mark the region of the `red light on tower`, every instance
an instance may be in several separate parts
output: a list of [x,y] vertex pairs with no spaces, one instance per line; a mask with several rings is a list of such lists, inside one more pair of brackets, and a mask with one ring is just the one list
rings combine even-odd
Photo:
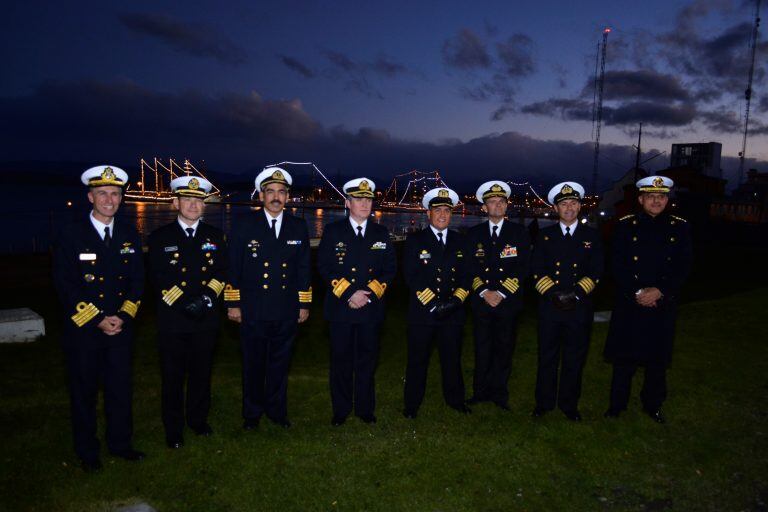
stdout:
[[604,33],[606,34],[612,32],[612,29],[610,28],[605,28],[603,32]]

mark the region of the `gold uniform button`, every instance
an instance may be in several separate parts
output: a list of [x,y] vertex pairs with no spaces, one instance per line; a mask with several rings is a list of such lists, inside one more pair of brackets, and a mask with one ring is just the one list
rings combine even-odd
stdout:
[[560,273],[561,272],[557,271],[556,270],[555,275],[559,275]]
[[500,273],[502,270],[503,272],[503,268],[499,268]]
[[126,264],[129,262],[127,261],[129,260],[125,259],[123,261],[124,264]]
[[633,236],[632,241],[636,241],[635,242],[637,241],[637,237],[635,236]]
[[486,273],[487,272],[491,270],[488,268],[485,269]]
[[182,273],[186,272],[188,270],[184,267],[182,267],[181,270]]
[[182,281],[181,284],[182,287],[186,286],[187,283],[184,281]]
[[282,289],[286,290],[284,289],[286,289],[286,285],[282,285]]
[[268,285],[266,284],[264,284],[263,287],[263,289],[268,289]]
[[352,267],[351,270],[352,272],[356,272],[356,268],[354,267]]
[[353,284],[355,282],[355,278],[353,278],[350,280]]
[[202,285],[206,285],[207,283],[207,281],[206,280],[202,280],[201,283]]
[[118,292],[118,296],[122,297],[123,295],[123,293],[122,292]]
[[[104,278],[103,277],[99,277],[99,281],[102,282],[104,281]],[[122,276],[120,276],[119,279],[122,279]]]
[[[123,278],[122,274],[121,276],[118,276],[118,280],[122,280]],[[104,279],[102,278],[101,278],[99,279]]]
[[555,280],[555,283],[558,284],[559,284],[559,280]]
[[675,237],[671,237],[670,240],[671,242],[675,242]]
[[287,263],[282,263],[282,267],[284,268],[287,267]]
[[577,265],[579,264],[575,263],[573,265],[574,268],[576,268],[579,266]]
[[441,278],[439,277],[437,277],[436,280],[437,282],[441,282]]
[[437,292],[440,292],[441,290],[438,286],[436,289]]
[[269,274],[268,273],[264,273],[263,275],[263,279],[264,277],[265,279],[269,277]]
[[97,264],[95,263],[97,262],[93,261],[91,263],[92,266],[94,266]]
[[207,271],[207,267],[206,266],[202,266],[204,267],[201,267],[201,269],[203,272]]
[[638,256],[633,256],[633,260],[636,261],[638,261],[639,257],[638,259]]
[[104,294],[102,293],[101,292],[98,296],[100,297],[98,298],[104,298]]
[[211,253],[209,252],[208,251],[205,255],[206,258],[210,258],[211,257]]
[[264,261],[266,262],[264,262],[264,267],[268,267],[269,266],[269,262]]
[[371,269],[370,267],[368,270],[369,273],[373,271],[372,267]]
[[282,274],[282,277],[285,278],[286,278],[286,274]]
[[556,266],[560,266],[561,264],[558,260],[555,264]]
[[179,253],[174,253],[173,256],[175,258],[179,258]]

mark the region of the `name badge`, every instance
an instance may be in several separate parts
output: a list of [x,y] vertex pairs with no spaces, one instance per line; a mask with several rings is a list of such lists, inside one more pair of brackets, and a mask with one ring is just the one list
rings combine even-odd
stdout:
[[178,246],[168,246],[164,248],[164,252],[173,252],[178,250]]
[[97,255],[94,253],[80,253],[79,256],[79,260],[82,261],[94,261],[97,259]]
[[287,245],[299,245],[301,244],[301,240],[287,240]]

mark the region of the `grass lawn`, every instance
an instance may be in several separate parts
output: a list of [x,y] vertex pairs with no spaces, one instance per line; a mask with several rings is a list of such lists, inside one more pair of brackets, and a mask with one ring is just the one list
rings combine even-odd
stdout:
[[[604,420],[611,368],[601,357],[607,325],[596,324],[585,373],[581,407],[584,423],[571,424],[558,411],[536,421],[531,416],[536,365],[535,310],[531,302],[522,317],[510,384],[512,413],[505,413],[491,405],[474,407],[474,414],[464,418],[442,404],[437,356],[434,352],[425,402],[415,422],[402,417],[402,388],[406,354],[403,283],[392,287],[377,376],[378,424],[369,427],[353,417],[341,428],[330,427],[327,332],[318,301],[297,342],[289,382],[289,416],[294,426],[288,432],[265,421],[255,433],[241,430],[240,358],[236,331],[230,324],[222,332],[214,368],[211,424],[216,434],[206,439],[187,434],[185,447],[177,452],[166,449],[160,417],[160,381],[151,305],[142,306],[135,358],[134,445],[148,454],[146,461],[136,464],[104,456],[105,470],[95,476],[82,473],[71,446],[65,370],[57,339],[58,310],[48,282],[46,258],[5,258],[0,275],[6,285],[0,307],[31,306],[46,317],[49,335],[33,344],[0,346],[0,510],[104,511],[142,500],[161,511],[320,510],[342,511],[365,510],[766,510],[768,499],[768,350],[764,320],[768,295],[765,267],[766,249],[712,247],[701,249],[680,316],[676,350],[669,378],[670,396],[665,408],[668,424],[658,426],[640,412],[637,380],[629,411],[618,420]],[[469,325],[465,326],[464,373],[469,389],[473,359]],[[598,301],[603,308],[610,306],[607,282]]]

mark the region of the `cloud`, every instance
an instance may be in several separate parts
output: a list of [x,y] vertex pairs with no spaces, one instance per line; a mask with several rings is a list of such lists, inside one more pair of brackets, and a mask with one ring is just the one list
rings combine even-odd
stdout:
[[316,73],[307,66],[298,60],[292,57],[284,55],[278,55],[282,64],[286,66],[289,69],[301,75],[305,78],[313,78]]
[[[623,102],[615,106],[603,105],[603,122],[607,125],[633,125],[641,122],[658,127],[671,126],[683,126],[692,122],[696,115],[696,108],[691,104],[687,103],[676,105],[661,104],[648,101]],[[562,119],[568,121],[592,121],[592,103],[582,99],[553,98],[548,100],[525,105],[520,108],[520,113],[552,117],[558,116]]]
[[[605,72],[604,91],[604,100],[641,99],[664,101],[672,101],[676,100],[685,101],[689,100],[689,92],[681,85],[678,77],[668,74],[664,74],[651,70],[618,70]],[[582,91],[582,96],[591,96],[594,89],[594,80],[589,78]]]
[[384,99],[383,95],[373,84],[375,76],[391,79],[410,71],[407,66],[386,55],[380,55],[372,62],[354,60],[347,54],[335,51],[325,51],[324,55],[333,68],[326,71],[325,76],[334,80],[342,80],[345,90],[354,91],[376,99]]
[[456,35],[444,42],[442,49],[443,62],[447,66],[463,70],[480,69],[491,67],[491,57],[488,52],[486,46],[478,36],[472,31],[465,28]]
[[514,34],[505,41],[496,44],[498,56],[503,66],[504,73],[509,77],[524,77],[533,73],[536,68],[532,54],[533,41],[530,37],[524,34]]
[[212,58],[226,64],[237,66],[243,64],[247,61],[247,55],[244,49],[238,46],[226,37],[218,33],[211,28],[203,25],[188,24],[164,15],[147,13],[126,13],[118,16],[121,23],[133,32],[153,38],[164,43],[176,51],[197,57]]
[[391,58],[386,56],[379,56],[373,63],[371,67],[372,70],[381,75],[388,77],[393,77],[407,72],[407,67],[404,65],[395,61]]

